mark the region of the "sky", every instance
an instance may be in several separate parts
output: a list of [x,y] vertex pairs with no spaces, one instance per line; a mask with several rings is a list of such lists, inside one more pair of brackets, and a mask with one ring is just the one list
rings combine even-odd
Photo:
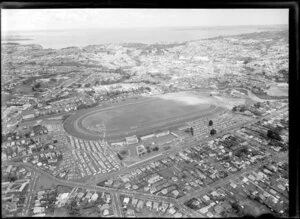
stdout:
[[1,9],[1,27],[2,31],[27,31],[50,30],[83,29],[104,28],[125,28],[148,27],[170,27],[207,26],[224,26],[247,25],[267,25],[288,24],[288,9]]

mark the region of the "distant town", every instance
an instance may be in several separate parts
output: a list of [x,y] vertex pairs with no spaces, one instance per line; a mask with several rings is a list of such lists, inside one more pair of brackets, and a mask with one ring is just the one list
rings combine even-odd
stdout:
[[288,159],[289,137],[288,95],[289,53],[288,30],[281,30],[226,36],[169,44],[153,44],[131,43],[99,45],[92,45],[81,48],[46,49],[37,44],[1,43],[2,144],[1,148],[2,168],[2,217],[56,216],[111,217],[227,217],[258,216],[262,214],[271,214],[277,217],[288,217],[289,202]]

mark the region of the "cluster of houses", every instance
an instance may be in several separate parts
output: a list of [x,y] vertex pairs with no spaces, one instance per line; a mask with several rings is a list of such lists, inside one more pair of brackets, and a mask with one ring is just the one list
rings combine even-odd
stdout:
[[31,176],[31,172],[25,168],[20,166],[6,165],[2,169],[2,216],[7,217],[19,216],[22,212],[25,200],[27,193],[27,189],[30,183]]
[[174,206],[174,204],[172,203],[163,202],[158,200],[146,200],[129,196],[121,195],[120,198],[122,203],[123,209],[123,213],[125,217],[146,217],[151,214],[152,215],[160,216],[165,217],[173,217],[178,218],[186,216],[180,211],[178,207]]

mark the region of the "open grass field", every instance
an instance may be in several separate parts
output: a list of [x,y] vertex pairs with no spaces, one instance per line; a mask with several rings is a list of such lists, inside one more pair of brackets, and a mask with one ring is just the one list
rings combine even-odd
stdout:
[[127,136],[135,134],[145,134],[178,124],[182,124],[186,121],[210,114],[218,111],[218,98],[212,97],[207,93],[180,92],[143,98],[131,103],[103,108],[96,107],[79,112],[69,117],[64,123],[65,130],[70,134],[83,139],[95,140],[101,138],[105,132],[105,139],[122,139]]
[[270,87],[271,88],[267,90],[267,95],[272,96],[280,96],[285,97],[283,96],[287,97],[288,95],[288,84],[283,83],[279,83],[276,85],[274,85]]

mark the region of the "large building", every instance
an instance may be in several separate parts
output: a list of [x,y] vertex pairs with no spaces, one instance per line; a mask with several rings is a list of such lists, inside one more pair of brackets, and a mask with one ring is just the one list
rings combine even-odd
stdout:
[[134,144],[138,143],[138,139],[136,135],[128,137],[125,138],[126,140],[127,145]]

